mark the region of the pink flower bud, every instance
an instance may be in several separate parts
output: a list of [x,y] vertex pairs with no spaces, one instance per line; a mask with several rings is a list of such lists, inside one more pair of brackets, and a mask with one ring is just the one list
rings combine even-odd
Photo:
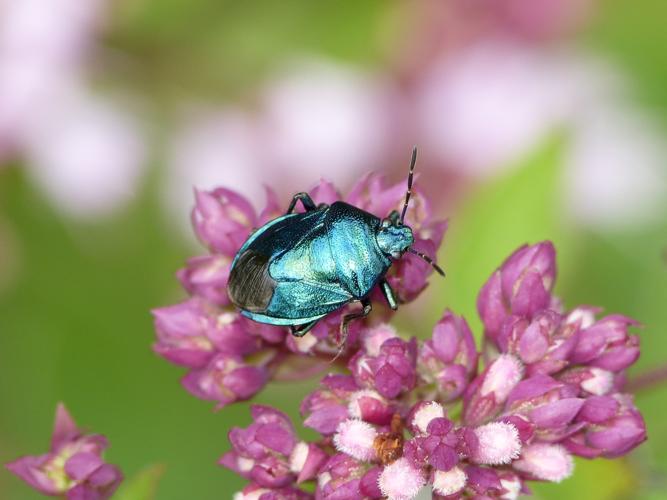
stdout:
[[300,411],[303,416],[308,415],[304,421],[304,425],[317,431],[324,435],[332,435],[340,423],[348,418],[348,401],[351,394],[359,389],[351,376],[337,375],[328,375],[320,382],[324,387],[316,390],[311,393],[302,401]]
[[548,308],[551,300],[550,294],[555,278],[556,271],[555,258],[555,250],[551,242],[544,242],[529,246],[524,246],[515,251],[488,280],[480,292],[477,303],[479,313],[485,327],[485,334],[495,343],[503,322],[511,315],[524,316],[529,319],[538,311]]
[[326,453],[313,443],[308,443],[301,441],[295,445],[289,457],[289,465],[291,472],[297,475],[297,483],[299,484],[303,482],[314,478],[322,465],[328,457]]
[[356,419],[349,419],[340,423],[337,428],[333,440],[334,445],[339,452],[343,452],[360,461],[371,461],[375,456],[374,441],[378,434],[374,427],[366,422]]
[[390,500],[412,500],[426,483],[423,473],[419,470],[414,468],[406,458],[400,458],[384,468],[379,477],[378,483],[382,494]]
[[589,424],[580,432],[568,438],[564,444],[574,454],[588,458],[600,456],[607,458],[614,458],[624,455],[646,440],[646,426],[641,414],[634,406],[631,395],[617,394],[612,397],[606,396],[588,398],[578,419]]
[[527,365],[526,370],[529,375],[540,373],[548,374],[558,372],[567,366],[569,357],[577,342],[578,327],[574,324],[566,323],[562,315],[552,310],[544,310],[535,314],[531,321],[523,317],[517,316],[512,316],[505,321],[497,337],[497,343],[501,351],[515,354]]
[[477,353],[475,343],[471,332],[464,318],[456,316],[450,311],[446,311],[443,317],[434,329],[432,339],[424,342],[419,352],[418,363],[418,370],[424,381],[437,383],[444,400],[450,401],[460,396],[477,369]]
[[413,409],[411,421],[412,428],[419,433],[426,434],[429,425],[435,418],[445,418],[445,413],[444,408],[438,403],[434,401],[427,402],[421,402]]
[[232,259],[232,257],[218,254],[201,256],[188,259],[185,268],[181,269],[177,272],[177,277],[185,289],[192,295],[196,295],[204,299],[213,304],[224,306],[230,303],[226,290]]
[[464,471],[456,466],[448,471],[444,471],[436,470],[433,474],[432,482],[434,491],[438,494],[444,496],[452,495],[461,491],[465,486],[467,481],[467,477]]
[[444,418],[434,418],[429,423],[426,433],[418,435],[404,443],[403,450],[404,457],[408,459],[414,467],[422,469],[427,464],[439,470],[448,470],[455,466],[459,460],[460,440],[468,441],[464,435],[463,439],[460,433],[455,430],[453,422]]
[[628,335],[629,326],[639,326],[635,320],[621,315],[611,315],[599,320],[589,327],[582,330],[579,336],[579,340],[570,357],[571,363],[586,364],[614,372],[623,370],[636,361],[639,356],[639,339],[634,335]]
[[375,327],[365,330],[362,337],[362,342],[364,349],[369,356],[375,357],[380,354],[380,348],[387,339],[399,337],[393,326],[384,323]]
[[385,398],[375,391],[367,389],[358,391],[352,394],[348,406],[348,412],[351,417],[359,419],[378,425],[389,425],[394,411]]
[[493,422],[474,429],[479,442],[476,450],[472,457],[471,457],[475,463],[493,465],[507,464],[519,457],[521,449],[521,443],[517,429],[514,425],[504,422]]
[[601,396],[607,394],[614,389],[614,373],[609,371],[594,367],[577,367],[565,371],[558,376],[559,380],[569,384],[578,385],[585,393],[597,396]]
[[229,256],[234,256],[249,235],[251,229],[256,226],[257,220],[253,207],[244,197],[233,191],[223,188],[219,188],[211,192],[195,190],[196,205],[192,213],[192,222],[199,239],[213,251]]
[[319,183],[314,188],[309,191],[312,198],[315,203],[318,204],[324,203],[329,205],[337,201],[342,199],[340,194],[333,184],[333,183],[327,180],[321,179]]
[[382,493],[379,487],[379,477],[382,470],[378,465],[368,470],[361,480],[360,485],[360,492],[366,497],[373,499],[378,499],[382,498]]
[[191,299],[182,303],[152,310],[158,341],[153,347],[156,353],[175,364],[196,368],[204,366],[214,356],[215,348],[208,334],[214,322],[210,312],[202,301],[195,299]]
[[478,376],[468,388],[464,400],[463,420],[468,425],[477,425],[498,413],[509,394],[520,381],[523,374],[523,365],[515,356],[508,354],[502,354],[488,366],[482,374]]
[[377,356],[372,356],[360,351],[351,359],[348,365],[357,384],[374,389],[386,398],[394,398],[404,392],[412,390],[417,382],[416,369],[417,341],[414,337],[408,342],[396,337],[384,341],[381,345]]
[[221,354],[214,357],[206,367],[190,371],[182,380],[183,386],[192,394],[199,398],[218,402],[217,409],[234,402],[248,399],[258,392],[266,383],[268,378],[265,367],[247,365],[240,356]]
[[317,499],[338,498],[344,499],[361,498],[360,489],[361,481],[366,469],[361,463],[344,453],[337,453],[330,458],[322,467],[318,475],[318,479],[316,495]]
[[563,446],[544,443],[536,443],[525,446],[522,450],[521,457],[513,463],[513,467],[517,470],[530,475],[538,479],[555,482],[559,482],[571,476],[574,468],[574,463],[572,457]]

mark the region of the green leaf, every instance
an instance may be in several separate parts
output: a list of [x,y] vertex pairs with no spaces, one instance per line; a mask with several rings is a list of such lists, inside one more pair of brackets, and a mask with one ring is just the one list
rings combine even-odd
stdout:
[[164,472],[165,467],[159,463],[148,467],[138,473],[131,479],[125,482],[114,496],[114,500],[152,500],[156,498],[156,495],[158,483]]

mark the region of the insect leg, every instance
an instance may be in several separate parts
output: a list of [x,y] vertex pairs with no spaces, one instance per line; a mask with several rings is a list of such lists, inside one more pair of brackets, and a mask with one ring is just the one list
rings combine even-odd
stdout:
[[314,320],[314,321],[300,325],[290,325],[291,334],[297,337],[302,337],[312,329],[320,320]]
[[380,287],[383,294],[389,305],[392,310],[397,310],[398,307],[398,303],[394,292],[390,285],[387,281],[383,279],[380,283]]
[[297,201],[301,200],[303,206],[306,212],[313,210],[317,208],[315,204],[309,194],[305,192],[301,192],[294,195],[292,200],[286,213],[289,214],[293,212],[295,208]]
[[361,301],[364,310],[357,312],[348,314],[343,316],[341,324],[341,332],[342,336],[341,345],[344,345],[348,335],[349,323],[357,319],[364,318],[371,312],[372,308],[371,304],[370,299],[366,298]]
[[363,310],[359,312],[347,314],[348,315],[343,316],[340,328],[341,338],[338,351],[335,357],[331,361],[332,364],[339,357],[343,350],[345,346],[348,334],[349,323],[355,319],[359,319],[365,317],[370,313],[372,308],[371,304],[370,299],[366,298],[361,301],[363,306]]

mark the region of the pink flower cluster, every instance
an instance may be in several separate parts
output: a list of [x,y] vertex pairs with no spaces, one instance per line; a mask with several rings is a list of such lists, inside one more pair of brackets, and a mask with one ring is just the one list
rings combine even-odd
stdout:
[[[299,338],[288,335],[287,329],[259,324],[245,318],[231,307],[226,288],[231,263],[236,253],[253,229],[282,214],[273,192],[267,188],[267,204],[258,215],[248,200],[233,191],[220,188],[210,192],[197,191],[192,219],[196,234],[209,250],[208,254],[190,259],[176,275],[191,296],[186,302],[153,310],[158,340],[154,347],[155,351],[169,361],[190,369],[181,382],[195,396],[216,402],[219,407],[252,397],[273,377],[289,377],[294,370],[287,361],[304,353],[314,360],[320,355],[322,361],[313,365],[313,370],[324,369],[339,348],[338,332],[342,311],[327,317],[309,335]],[[389,186],[380,175],[372,174],[360,180],[344,200],[373,213],[386,215],[393,209],[402,207],[406,188],[403,182]],[[416,192],[405,220],[415,231],[415,249],[434,255],[446,229],[446,222],[433,220],[427,200]],[[426,286],[427,277],[432,271],[431,265],[409,253],[394,266],[388,280],[403,302],[413,300]],[[310,192],[315,203],[331,203],[342,198],[330,183],[323,181]],[[360,328],[353,322],[343,358],[353,354]],[[387,319],[391,310],[382,311],[379,306],[376,313]]]
[[103,462],[102,453],[109,445],[105,436],[94,434],[85,434],[76,425],[64,406],[60,404],[57,409],[50,451],[44,455],[22,457],[5,465],[8,469],[40,493],[51,496],[58,496],[72,500],[104,500],[110,498],[117,489],[123,478],[122,474],[116,466]]
[[[311,498],[307,493],[294,490],[302,481],[317,480],[315,498],[386,498],[398,500],[413,499],[422,488],[429,486],[437,498],[488,497],[510,499],[529,492],[527,480],[559,482],[573,473],[573,456],[614,458],[625,454],[646,439],[645,424],[630,395],[619,392],[624,380],[624,370],[638,358],[637,339],[627,331],[634,321],[617,315],[595,320],[593,308],[578,308],[565,313],[550,293],[555,273],[554,246],[547,242],[518,249],[488,281],[480,293],[478,305],[491,352],[481,370],[478,355],[471,330],[464,319],[447,310],[427,341],[401,339],[388,323],[360,329],[360,348],[347,362],[348,373],[327,375],[317,390],[307,396],[301,404],[304,425],[322,434],[316,443],[299,443],[286,417],[276,410],[253,406],[254,423],[247,430],[233,429],[230,434],[233,449],[220,462],[251,481],[239,498]],[[281,444],[264,442],[260,435],[276,437],[279,433],[263,431],[256,413],[271,414],[285,423]],[[240,445],[239,432],[249,438]]]
[[[622,393],[626,370],[639,356],[638,339],[628,331],[637,322],[617,314],[598,318],[599,309],[582,306],[567,312],[552,292],[556,274],[555,251],[549,241],[519,248],[494,272],[478,294],[478,310],[484,326],[484,345],[479,350],[466,320],[447,309],[428,340],[402,339],[388,322],[390,310],[374,311],[369,319],[355,323],[342,356],[337,359],[346,371],[324,376],[319,388],[305,397],[300,407],[304,425],[320,433],[315,442],[299,440],[288,417],[274,408],[252,405],[253,424],[229,431],[232,448],[219,462],[250,481],[237,499],[315,498],[320,499],[384,498],[403,500],[414,498],[422,488],[431,488],[435,498],[489,497],[511,499],[529,492],[527,481],[561,481],[573,473],[573,456],[614,458],[627,453],[646,439],[645,424],[630,395]],[[302,360],[310,360],[315,371],[327,368],[337,347],[340,314],[333,314],[303,338],[292,338],[285,329],[252,323],[230,308],[225,289],[231,259],[252,229],[279,213],[274,197],[269,191],[267,207],[258,216],[243,197],[221,188],[212,192],[198,192],[193,221],[198,236],[210,249],[209,255],[193,259],[177,274],[192,297],[183,304],[154,310],[158,339],[154,350],[170,361],[190,368],[182,382],[192,394],[224,405],[253,396],[272,377],[307,376]],[[374,213],[385,214],[402,203],[403,185],[387,187],[381,177],[370,175],[358,183],[345,200]],[[424,289],[431,267],[407,254],[394,267],[389,279],[403,301],[414,299]],[[418,195],[407,221],[417,232],[416,247],[434,256],[447,226],[432,219],[426,199]],[[316,203],[329,203],[341,197],[329,183],[323,182],[311,192]],[[300,489],[307,481],[316,483],[314,488]]]

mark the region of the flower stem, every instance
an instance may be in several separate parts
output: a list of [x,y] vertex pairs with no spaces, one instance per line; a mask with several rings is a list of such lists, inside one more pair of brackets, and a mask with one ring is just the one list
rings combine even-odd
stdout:
[[627,388],[630,392],[635,392],[648,389],[667,381],[667,365],[664,365],[648,371],[634,377],[628,381]]

